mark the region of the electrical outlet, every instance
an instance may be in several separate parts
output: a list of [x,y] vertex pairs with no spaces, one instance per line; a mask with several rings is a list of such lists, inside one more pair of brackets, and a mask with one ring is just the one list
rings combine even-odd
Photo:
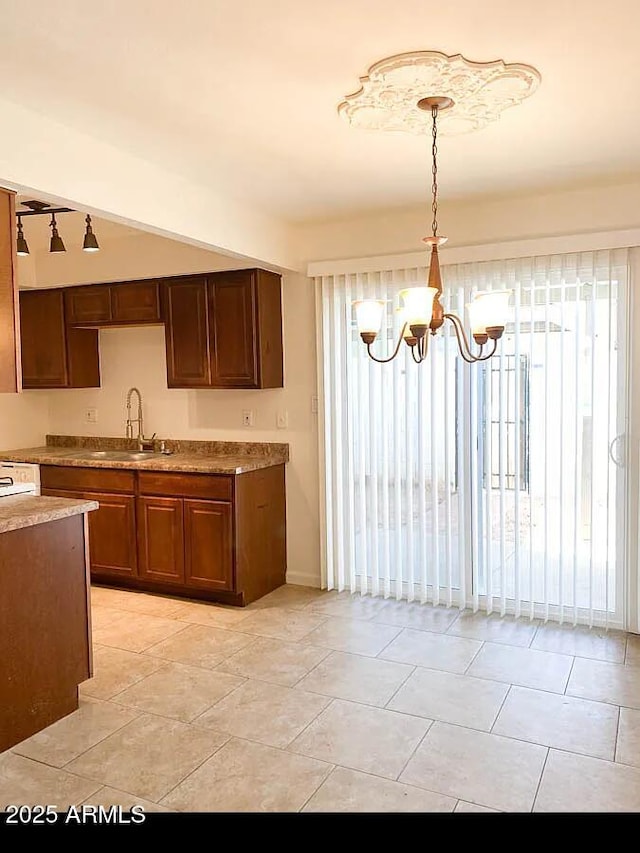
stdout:
[[288,411],[281,411],[277,413],[276,422],[278,429],[288,429]]
[[84,410],[84,422],[94,424],[98,421],[97,409],[93,407],[89,407]]
[[243,425],[247,427],[254,427],[254,410],[243,410],[242,417]]

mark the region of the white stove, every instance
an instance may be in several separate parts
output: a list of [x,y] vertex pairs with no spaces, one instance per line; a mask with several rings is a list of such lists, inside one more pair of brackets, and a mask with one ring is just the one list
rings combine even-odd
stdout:
[[2,497],[19,494],[36,494],[36,488],[35,483],[20,483],[6,482],[11,478],[0,478],[0,498]]
[[39,466],[34,464],[13,462],[0,460],[0,497],[11,495],[27,493],[40,495],[40,479]]

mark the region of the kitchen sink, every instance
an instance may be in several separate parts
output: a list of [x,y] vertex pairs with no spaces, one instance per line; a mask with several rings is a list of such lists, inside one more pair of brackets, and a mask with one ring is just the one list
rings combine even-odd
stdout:
[[79,451],[73,454],[76,458],[110,461],[133,461],[142,461],[161,456],[162,454],[151,451]]

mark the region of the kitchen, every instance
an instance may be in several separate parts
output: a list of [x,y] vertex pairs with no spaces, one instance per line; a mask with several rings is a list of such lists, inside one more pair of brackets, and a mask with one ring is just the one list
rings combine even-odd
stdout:
[[[2,447],[0,470],[2,494],[25,492],[59,497],[95,507],[88,515],[87,541],[92,579],[106,584],[243,606],[285,583],[286,553],[285,467],[289,459],[289,436],[290,399],[283,383],[281,276],[262,270],[224,274],[225,257],[94,218],[93,227],[100,240],[100,252],[87,253],[71,246],[63,257],[48,251],[47,217],[25,218],[32,249],[16,259],[18,283],[30,283],[19,291],[23,401],[42,412],[31,426],[38,438],[30,450],[17,437]],[[65,237],[84,221],[84,214],[72,212],[57,221]],[[47,434],[43,421],[55,428],[61,414],[70,421],[64,435]],[[185,424],[180,424],[176,396],[185,407]],[[200,350],[191,347],[201,322]],[[162,431],[162,422],[175,425],[175,432]],[[18,212],[32,209],[18,203]]]
[[640,395],[635,393],[640,362],[640,158],[629,93],[635,90],[638,10],[630,0],[617,0],[605,20],[592,0],[578,17],[573,4],[462,0],[436,8],[411,0],[393,6],[369,0],[159,4],[1,1],[4,27],[0,200],[0,806],[24,816],[110,811],[182,813],[260,812],[475,813],[490,823],[492,812],[640,812]]

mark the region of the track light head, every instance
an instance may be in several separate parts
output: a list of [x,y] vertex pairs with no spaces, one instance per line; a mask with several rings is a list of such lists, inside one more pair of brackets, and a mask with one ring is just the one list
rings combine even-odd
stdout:
[[83,251],[90,252],[94,252],[99,251],[99,245],[96,237],[93,231],[91,223],[91,217],[87,213],[86,220],[86,229],[83,244]]
[[28,244],[24,236],[21,218],[22,217],[18,216],[17,235],[16,247],[17,249],[17,255],[22,257],[30,255]]
[[56,220],[54,214],[52,214],[50,225],[52,233],[50,244],[50,253],[67,252],[63,241],[58,232]]

